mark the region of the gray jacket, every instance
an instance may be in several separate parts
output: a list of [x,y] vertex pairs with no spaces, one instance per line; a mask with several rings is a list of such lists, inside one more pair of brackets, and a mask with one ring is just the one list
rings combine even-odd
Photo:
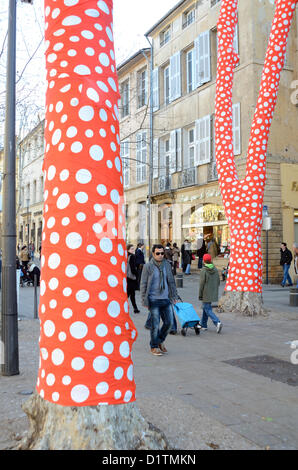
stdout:
[[[149,295],[154,272],[155,266],[152,259],[143,267],[142,274],[140,284],[140,290],[142,302],[143,306],[149,307]],[[175,282],[170,263],[168,261],[164,260],[166,268],[167,281],[168,285],[169,295],[169,299],[172,303],[177,300],[179,300]]]

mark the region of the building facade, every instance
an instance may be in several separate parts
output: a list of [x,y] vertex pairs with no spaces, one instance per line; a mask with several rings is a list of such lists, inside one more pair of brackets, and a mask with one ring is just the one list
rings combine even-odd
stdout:
[[20,168],[18,184],[19,190],[19,196],[17,200],[17,238],[19,247],[33,243],[35,247],[35,255],[39,255],[39,248],[42,242],[43,207],[44,205],[43,182],[43,169],[42,171],[44,156],[44,121],[41,121],[20,143],[18,147],[18,152],[20,164]]
[[[151,243],[157,241],[182,243],[187,237],[195,250],[197,237],[203,232],[206,242],[214,238],[219,248],[218,262],[228,254],[230,235],[219,188],[215,160],[214,124],[217,54],[217,24],[221,1],[211,0],[185,0],[178,3],[145,34],[152,43],[153,64],[151,73],[152,85],[152,161],[147,160],[152,176],[150,225],[151,233]],[[297,238],[297,213],[298,201],[296,189],[289,189],[291,179],[286,175],[294,175],[298,165],[298,135],[297,131],[298,109],[292,98],[294,85],[298,77],[298,61],[296,47],[297,27],[297,15],[296,11],[288,43],[285,65],[281,73],[281,80],[277,104],[271,129],[267,158],[267,182],[264,201],[272,221],[272,228],[269,233],[269,282],[280,280],[279,251],[281,241],[287,241],[289,247]],[[260,81],[274,12],[274,5],[267,1],[238,2],[238,26],[235,32],[234,47],[240,58],[235,71],[233,93],[233,138],[234,152],[239,179],[245,175],[247,151],[251,125],[258,97]],[[132,197],[134,203],[135,188],[125,189],[128,207]],[[265,232],[263,232],[263,252],[265,253]],[[130,126],[136,117],[131,111]],[[121,141],[123,131],[125,124],[121,121]],[[296,188],[294,180],[290,188]],[[138,185],[136,179],[134,188]]]

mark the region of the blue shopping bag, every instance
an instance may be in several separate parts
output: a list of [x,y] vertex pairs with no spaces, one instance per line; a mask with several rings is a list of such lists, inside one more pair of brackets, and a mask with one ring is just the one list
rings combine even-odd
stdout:
[[184,302],[180,302],[182,303],[177,303],[174,305],[175,311],[179,319],[182,328],[187,327],[191,327],[189,328],[196,326],[200,321],[200,319],[195,310],[192,304]]

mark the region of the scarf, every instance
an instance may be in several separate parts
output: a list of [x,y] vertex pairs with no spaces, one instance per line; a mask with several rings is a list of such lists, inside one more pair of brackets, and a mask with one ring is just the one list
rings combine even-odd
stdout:
[[160,293],[164,291],[165,290],[165,286],[164,271],[165,263],[164,259],[161,263],[159,263],[153,258],[152,257],[152,261],[154,265],[158,268],[160,276]]

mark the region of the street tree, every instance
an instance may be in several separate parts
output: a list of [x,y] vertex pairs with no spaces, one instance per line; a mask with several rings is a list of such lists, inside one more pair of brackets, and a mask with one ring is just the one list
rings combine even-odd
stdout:
[[118,110],[119,95],[114,52],[113,31],[113,0],[45,0],[46,59],[47,77],[44,176],[45,187],[41,263],[40,306],[40,361],[36,392],[24,406],[32,427],[20,447],[28,449],[167,449],[166,438],[142,417],[135,403],[135,386],[131,354],[137,331],[130,317],[126,286],[125,217],[119,131]]
[[297,0],[275,0],[275,11],[261,82],[258,100],[252,124],[247,156],[246,174],[242,180],[238,178],[234,157],[232,125],[232,91],[234,70],[239,58],[233,47],[233,41],[234,33],[237,22],[237,0],[222,0],[220,14],[217,26],[218,36],[218,54],[215,121],[216,155],[218,176],[223,201],[231,235],[230,260],[228,278],[225,289],[225,293],[220,302],[220,309],[230,311],[239,311],[246,315],[252,315],[264,313],[262,298],[262,273],[263,269],[261,245],[262,213],[266,174],[266,155],[270,128],[276,103],[281,74],[283,68],[288,36]]

